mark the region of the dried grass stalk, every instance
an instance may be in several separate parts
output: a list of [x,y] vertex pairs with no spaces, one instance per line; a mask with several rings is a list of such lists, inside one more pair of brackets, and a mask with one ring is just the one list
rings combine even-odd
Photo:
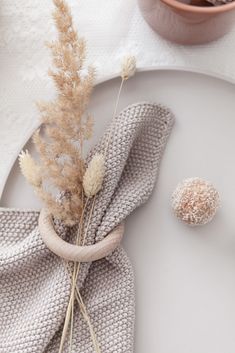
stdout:
[[[79,37],[74,28],[71,13],[66,3],[62,0],[54,0],[55,8],[54,17],[55,23],[58,33],[58,39],[48,45],[52,52],[53,64],[54,69],[49,71],[49,75],[52,77],[58,93],[57,98],[53,101],[39,104],[39,108],[43,125],[43,135],[39,129],[34,136],[34,140],[40,159],[39,165],[34,164],[32,158],[28,154],[22,159],[20,159],[21,167],[23,173],[29,182],[35,188],[37,193],[51,213],[57,218],[63,220],[66,224],[71,225],[78,222],[80,216],[82,211],[82,187],[84,171],[83,147],[84,141],[92,137],[93,119],[86,115],[86,110],[94,83],[94,68],[88,67],[86,76],[80,74],[84,67],[86,55],[86,48],[85,41]],[[67,195],[58,202],[55,196],[44,187],[49,183],[55,191],[57,195]],[[36,167],[40,172],[41,183],[36,182],[35,175]]]

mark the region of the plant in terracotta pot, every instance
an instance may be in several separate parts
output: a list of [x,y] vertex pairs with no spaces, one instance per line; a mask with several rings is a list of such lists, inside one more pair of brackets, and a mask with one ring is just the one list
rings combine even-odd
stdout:
[[235,0],[150,0],[138,0],[140,9],[145,19],[154,30],[167,39],[177,43],[190,45],[207,43],[221,37],[227,33],[235,22]]

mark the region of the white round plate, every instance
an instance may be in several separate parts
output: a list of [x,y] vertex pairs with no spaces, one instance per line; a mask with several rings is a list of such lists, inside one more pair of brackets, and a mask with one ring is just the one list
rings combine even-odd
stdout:
[[[135,353],[151,352],[160,353],[235,353],[235,338],[234,334],[235,320],[235,155],[235,86],[222,80],[203,75],[184,72],[163,71],[140,72],[127,82],[122,93],[119,110],[130,103],[147,100],[161,103],[171,108],[175,115],[176,121],[162,161],[158,183],[149,202],[131,215],[127,221],[124,245],[133,263],[136,276],[136,320]],[[181,223],[173,216],[170,205],[171,194],[177,183],[185,177],[200,176],[213,182],[221,194],[222,206],[214,220],[205,227],[191,228]],[[90,106],[96,122],[94,141],[102,134],[107,123],[111,119],[115,97],[118,91],[119,79],[113,79],[98,85],[95,89]],[[30,188],[21,176],[16,163],[9,177],[2,199],[2,206],[28,208],[40,208],[39,204]]]

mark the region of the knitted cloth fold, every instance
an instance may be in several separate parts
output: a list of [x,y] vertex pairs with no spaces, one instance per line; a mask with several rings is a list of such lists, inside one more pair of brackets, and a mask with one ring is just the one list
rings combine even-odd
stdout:
[[[9,209],[0,209],[0,353],[58,353],[60,340],[70,293],[70,280],[62,259],[50,252],[42,241],[38,227],[38,212]],[[156,104],[138,103],[128,107],[115,118],[101,140],[88,157],[88,161],[95,152],[104,153],[109,140],[106,158],[106,174],[102,189],[96,198],[94,212],[87,236],[87,245],[103,239],[115,226],[119,224],[137,207],[146,201],[152,192],[156,179],[162,154],[173,124],[173,115],[168,109]],[[120,247],[107,257],[89,264],[84,262],[80,268],[78,283],[93,326],[99,342],[102,353],[133,353],[134,319],[134,282],[131,264],[124,250]],[[88,328],[78,308],[75,304],[73,344],[73,353],[94,353]],[[66,237],[66,229],[58,224],[57,229],[61,236]],[[64,352],[68,352],[68,342],[65,342]]]

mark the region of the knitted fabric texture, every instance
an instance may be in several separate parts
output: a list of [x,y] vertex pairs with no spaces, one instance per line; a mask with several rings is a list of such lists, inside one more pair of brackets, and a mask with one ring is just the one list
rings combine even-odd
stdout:
[[[0,353],[57,353],[59,346],[70,290],[70,280],[63,261],[48,250],[42,240],[38,228],[38,212],[7,209],[0,209]],[[87,243],[91,244],[102,239],[117,225],[121,222],[137,207],[147,200],[151,193],[158,173],[160,160],[169,134],[173,124],[173,115],[169,110],[159,105],[146,103],[139,103],[128,107],[115,118],[104,136],[91,153],[88,159],[96,152],[104,153],[110,135],[111,137],[106,157],[106,174],[103,187],[96,199],[95,209],[87,239]],[[134,282],[131,264],[124,250],[120,247],[106,258],[89,264],[84,262],[80,268],[78,283],[103,353],[133,353],[134,317]],[[88,328],[77,306],[75,306],[73,352],[82,353],[94,353]],[[68,237],[68,231],[56,221],[57,232],[63,237]],[[65,343],[64,352],[68,352],[68,342]]]

